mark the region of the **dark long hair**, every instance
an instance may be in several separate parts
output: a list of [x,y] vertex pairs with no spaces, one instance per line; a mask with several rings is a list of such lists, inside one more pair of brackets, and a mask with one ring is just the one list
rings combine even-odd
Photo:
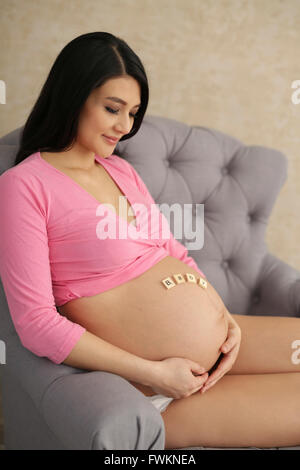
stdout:
[[135,118],[133,126],[130,132],[122,137],[120,141],[128,139],[138,132],[148,105],[149,91],[147,76],[140,59],[128,45],[125,41],[107,32],[92,32],[77,37],[67,44],[58,55],[41,90],[40,94],[29,115],[23,129],[20,139],[20,146],[16,156],[14,164],[18,164],[28,156],[38,151],[56,152],[69,150],[75,141],[77,133],[80,112],[85,102],[92,90],[102,85],[109,79],[129,75],[136,79],[140,86],[141,92],[141,105]]

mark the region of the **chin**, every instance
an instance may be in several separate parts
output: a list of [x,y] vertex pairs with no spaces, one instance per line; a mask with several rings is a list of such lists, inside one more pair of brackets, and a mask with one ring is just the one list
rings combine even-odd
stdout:
[[103,150],[99,149],[100,150],[96,150],[95,153],[98,156],[104,158],[106,158],[111,155],[112,152],[107,151],[107,149]]

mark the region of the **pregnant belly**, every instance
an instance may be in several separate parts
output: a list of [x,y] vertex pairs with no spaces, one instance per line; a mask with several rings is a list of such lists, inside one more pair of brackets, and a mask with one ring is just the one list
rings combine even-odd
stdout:
[[[206,290],[197,284],[189,282],[181,283],[170,289],[166,288],[160,281],[175,274],[193,273],[198,280],[200,275],[197,271],[175,258],[167,256],[143,274],[119,286],[94,296],[75,299],[57,308],[59,312],[71,320],[84,326],[88,331],[117,346],[131,353],[149,360],[160,360],[170,357],[184,357],[197,362],[208,370],[214,365],[220,354],[219,349],[227,337],[228,328],[225,313],[226,309],[220,297],[208,280]],[[150,396],[154,394],[152,389],[141,384],[130,382],[146,395]]]

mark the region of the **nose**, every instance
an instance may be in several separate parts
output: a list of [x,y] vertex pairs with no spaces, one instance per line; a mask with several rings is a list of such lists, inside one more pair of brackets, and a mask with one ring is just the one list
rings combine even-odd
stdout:
[[120,133],[124,135],[129,133],[131,131],[133,124],[133,119],[131,119],[131,117],[127,115],[125,116],[120,115],[119,114],[118,119],[115,125],[116,130]]

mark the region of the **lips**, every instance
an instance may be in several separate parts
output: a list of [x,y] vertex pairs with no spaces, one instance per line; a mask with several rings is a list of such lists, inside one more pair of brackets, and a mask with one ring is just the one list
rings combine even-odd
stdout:
[[103,136],[112,142],[115,143],[118,141],[118,138],[110,136],[103,135]]

